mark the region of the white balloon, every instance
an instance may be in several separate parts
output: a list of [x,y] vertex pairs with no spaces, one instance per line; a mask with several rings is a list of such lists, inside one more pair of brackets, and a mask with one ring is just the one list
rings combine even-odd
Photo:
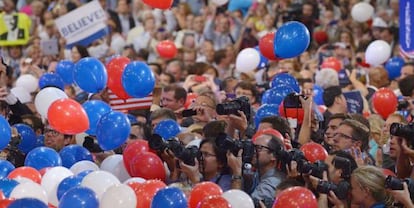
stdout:
[[46,204],[48,204],[48,200],[47,193],[44,188],[40,185],[36,183],[32,182],[26,182],[28,183],[23,183],[18,185],[14,188],[10,194],[10,198],[18,199],[25,198],[34,198],[39,200],[45,203]]
[[380,40],[376,40],[369,44],[368,48],[366,49],[365,56],[366,62],[372,66],[377,66],[384,63],[390,58],[391,54],[391,47],[386,41]]
[[95,171],[99,170],[99,166],[94,163],[90,161],[86,160],[82,160],[82,161],[77,162],[70,167],[70,170],[76,175],[84,171],[89,170]]
[[58,204],[57,191],[58,186],[61,182],[61,181],[67,177],[72,176],[73,174],[70,170],[64,167],[60,166],[56,167],[54,167],[48,170],[44,175],[41,182],[41,186],[45,189],[48,196],[49,203],[55,206],[59,205]]
[[132,208],[136,207],[137,201],[137,199],[135,193],[132,189],[132,188],[126,185],[122,184],[119,184],[109,187],[103,195],[100,201],[100,208]]
[[93,190],[96,194],[99,200],[100,200],[102,196],[108,188],[114,185],[120,184],[120,182],[117,177],[106,171],[98,170],[100,171],[95,171],[91,173],[84,177],[81,183],[81,185],[89,188]]
[[243,49],[237,56],[236,63],[236,70],[239,72],[248,72],[253,70],[257,67],[260,62],[260,55],[258,51],[256,49],[252,48],[245,48],[247,49]]
[[373,6],[366,2],[359,2],[352,7],[351,14],[352,18],[356,21],[361,22],[365,22],[370,19],[371,19],[374,13],[374,9]]
[[253,208],[255,207],[252,199],[248,194],[240,190],[234,189],[230,190],[229,190],[222,194],[223,199],[224,198],[230,203],[231,207],[244,208]]
[[37,90],[38,86],[38,79],[34,76],[30,74],[26,74],[19,76],[19,77],[16,81],[15,86],[17,87],[21,87],[25,89],[30,93],[31,93]]
[[66,98],[68,98],[64,91],[54,87],[48,87],[43,89],[36,95],[35,100],[35,106],[37,110],[38,113],[45,118],[47,118],[47,113],[50,106],[53,102],[59,99]]
[[139,177],[133,177],[123,182],[123,184],[136,183],[143,183],[147,180],[146,179]]
[[25,103],[31,102],[32,100],[32,96],[30,94],[25,88],[21,87],[15,87],[11,89],[11,93],[17,97],[20,102],[24,104]]
[[118,178],[122,182],[132,177],[128,174],[128,173],[124,165],[123,158],[123,156],[119,154],[114,154],[116,155],[112,155],[104,159],[100,166],[101,170],[107,171],[111,173]]
[[217,6],[221,6],[227,3],[229,0],[213,0],[211,1],[217,5]]

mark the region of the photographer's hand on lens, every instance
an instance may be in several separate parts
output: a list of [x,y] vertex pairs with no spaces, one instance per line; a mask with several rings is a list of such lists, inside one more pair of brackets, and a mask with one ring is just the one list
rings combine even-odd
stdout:
[[288,133],[285,133],[283,140],[284,146],[285,144],[285,149],[288,150],[289,150],[293,149],[292,142],[291,144],[291,139]]
[[411,200],[410,196],[410,192],[409,192],[407,183],[405,181],[403,184],[403,190],[394,190],[388,189],[388,193],[392,196],[394,200],[398,202],[403,204],[405,208],[406,207],[414,207],[414,205]]
[[406,139],[402,139],[400,144],[402,152],[409,157],[411,158],[409,159],[414,159],[414,150],[409,147],[408,146]]
[[180,168],[178,169],[181,170],[184,174],[188,175],[187,176],[193,184],[200,182],[199,165],[199,163],[197,159],[195,159],[195,164],[194,166],[188,165],[186,165],[183,161],[179,161]]
[[236,156],[232,153],[229,151],[228,150],[226,154],[227,158],[227,163],[231,170],[233,175],[241,176],[242,174],[242,157],[243,149],[240,149],[237,156]]
[[329,201],[335,206],[332,207],[337,208],[345,208],[345,204],[339,199],[337,197],[333,191],[330,191],[328,197]]
[[246,116],[243,112],[239,110],[238,112],[240,115],[241,116],[233,115],[229,115],[229,119],[230,123],[229,124],[235,129],[239,130],[241,132],[245,132],[248,126],[248,124]]
[[297,162],[295,161],[291,161],[290,164],[286,164],[286,166],[287,174],[288,178],[295,178],[299,176],[300,175],[298,171],[297,170]]

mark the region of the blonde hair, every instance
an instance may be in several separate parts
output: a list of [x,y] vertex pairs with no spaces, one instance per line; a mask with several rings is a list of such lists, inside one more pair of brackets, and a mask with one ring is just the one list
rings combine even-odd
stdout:
[[[373,114],[369,116],[368,119],[370,125],[370,129],[371,137],[374,137],[373,134],[377,134],[377,135],[381,136],[383,125],[384,127],[385,122],[380,115],[376,114]],[[377,141],[380,146],[384,145],[386,141],[385,141],[382,139],[379,140],[381,141]]]
[[385,176],[382,171],[378,168],[374,166],[363,166],[354,170],[351,176],[360,186],[361,188],[369,191],[372,197],[376,202],[389,203],[390,203],[391,200],[385,188]]

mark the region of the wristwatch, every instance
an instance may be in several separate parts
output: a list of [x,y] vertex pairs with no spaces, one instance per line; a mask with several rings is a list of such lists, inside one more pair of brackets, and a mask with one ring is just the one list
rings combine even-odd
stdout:
[[241,180],[242,178],[242,176],[240,175],[232,175],[231,181],[232,179],[232,181],[235,180]]

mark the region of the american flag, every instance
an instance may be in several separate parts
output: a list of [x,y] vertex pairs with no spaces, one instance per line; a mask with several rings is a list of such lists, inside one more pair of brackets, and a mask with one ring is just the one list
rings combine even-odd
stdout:
[[150,109],[151,106],[153,102],[153,95],[151,94],[146,97],[142,98],[129,98],[125,100],[118,98],[113,92],[109,90],[109,99],[110,99],[109,103],[111,107],[113,110],[124,111],[140,109]]
[[400,55],[405,58],[408,59],[414,59],[414,51],[408,51],[408,52],[404,50],[400,45],[399,47]]

